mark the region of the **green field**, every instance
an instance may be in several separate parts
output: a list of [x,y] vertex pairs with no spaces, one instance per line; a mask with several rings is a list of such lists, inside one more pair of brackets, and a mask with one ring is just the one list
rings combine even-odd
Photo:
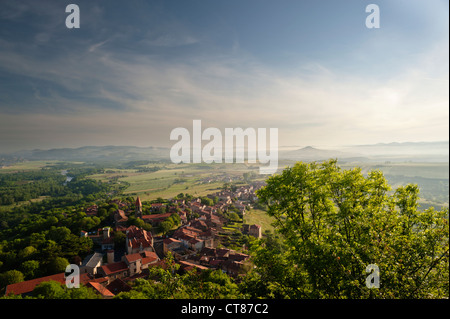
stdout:
[[254,168],[245,164],[215,164],[211,165],[203,164],[148,164],[141,167],[158,167],[160,170],[153,172],[140,172],[136,169],[106,169],[104,174],[91,175],[90,178],[98,179],[104,181],[116,179],[120,182],[127,182],[130,186],[125,190],[124,194],[135,195],[139,195],[142,200],[152,200],[159,197],[164,198],[170,198],[175,196],[180,193],[187,193],[198,196],[202,196],[216,192],[220,190],[225,182],[232,180],[237,181],[242,179],[243,173],[252,171],[257,172],[256,167]]
[[0,173],[10,173],[18,171],[28,171],[32,170],[41,169],[41,168],[49,165],[53,165],[59,161],[25,161],[27,162],[15,163],[14,165],[3,167],[0,169]]
[[262,233],[267,230],[274,231],[274,226],[273,228],[272,224],[275,220],[274,218],[268,215],[265,211],[258,209],[252,209],[248,211],[247,210],[244,216],[244,223],[247,224],[256,224],[260,225],[262,229]]

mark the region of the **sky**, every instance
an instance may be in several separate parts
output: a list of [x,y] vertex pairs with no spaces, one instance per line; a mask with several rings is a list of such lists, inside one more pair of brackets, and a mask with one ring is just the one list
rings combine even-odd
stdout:
[[[120,1],[114,0],[90,1],[1,0],[0,5],[0,153],[29,149],[43,149],[97,145],[171,146],[170,133],[174,128],[183,127],[192,131],[193,120],[202,120],[202,127],[229,128],[278,128],[279,146],[312,146],[324,148],[363,144],[449,140],[449,4],[447,0],[369,0],[250,0]],[[65,8],[70,3],[78,4],[80,11],[80,28],[67,29]],[[380,28],[366,28],[366,6],[372,3],[379,5]]]

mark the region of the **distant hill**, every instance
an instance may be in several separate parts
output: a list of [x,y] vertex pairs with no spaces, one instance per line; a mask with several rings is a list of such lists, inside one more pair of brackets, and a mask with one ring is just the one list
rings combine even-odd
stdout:
[[407,155],[415,155],[436,154],[449,155],[449,141],[443,141],[441,142],[425,142],[385,143],[381,143],[369,145],[362,145],[350,146],[344,149],[348,151],[354,151],[363,153],[367,155],[400,155],[398,154]]
[[[388,161],[445,162],[449,162],[449,141],[444,142],[395,143],[366,145],[359,145],[343,147],[338,150],[332,150],[320,149],[310,146],[295,150],[285,151],[279,151],[279,159],[291,161],[318,161],[336,158],[341,161],[348,162],[371,162]],[[0,156],[0,163],[14,162],[21,159],[28,160],[50,160],[94,162],[95,161],[116,161],[163,160],[170,161],[170,148],[158,147],[112,146],[86,146],[77,148],[61,148],[45,150],[38,149],[32,150],[22,151]]]
[[73,161],[102,161],[151,160],[165,160],[169,159],[169,148],[149,147],[123,146],[85,146],[78,148],[64,148],[44,150],[37,149],[33,150],[16,152],[9,155],[28,160],[50,160]]
[[326,160],[332,158],[337,158],[341,159],[346,158],[351,158],[362,157],[361,154],[355,153],[346,152],[335,150],[327,150],[319,149],[309,146],[296,150],[280,152],[279,158],[292,160],[303,161],[313,161]]
[[300,149],[280,152],[279,159],[302,161],[318,161],[332,158],[336,158],[342,161],[357,161],[361,162],[372,161],[398,161],[449,162],[449,141],[442,142],[417,142],[395,143],[382,143],[370,145],[358,145],[343,147],[338,150],[329,150],[319,149],[309,146]]
[[363,145],[351,146],[343,149],[344,151],[353,152],[357,152],[373,159],[394,161],[399,160],[424,161],[429,162],[449,162],[449,141],[441,141],[439,142],[416,142],[394,143],[381,143],[370,145]]

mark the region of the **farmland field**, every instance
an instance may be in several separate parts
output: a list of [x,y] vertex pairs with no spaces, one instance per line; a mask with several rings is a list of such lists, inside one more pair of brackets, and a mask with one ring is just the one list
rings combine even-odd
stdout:
[[274,218],[268,215],[265,211],[258,209],[252,209],[248,211],[247,210],[244,216],[244,223],[249,224],[257,224],[261,226],[263,231],[269,230],[273,232],[274,230],[272,224],[275,220]]
[[[151,172],[140,172],[136,169],[105,169],[105,174],[99,174],[91,175],[90,178],[106,181],[110,179],[116,179],[120,182],[125,182],[130,185],[124,192],[125,195],[139,195],[142,200],[152,200],[159,197],[164,198],[168,198],[173,197],[180,193],[188,193],[193,195],[202,196],[219,191],[225,182],[241,181],[244,172],[258,172],[245,164],[216,164],[212,165],[198,164],[150,164],[148,165],[143,165],[142,168],[151,167],[158,167],[159,170]],[[257,179],[264,179],[263,175],[255,177]]]

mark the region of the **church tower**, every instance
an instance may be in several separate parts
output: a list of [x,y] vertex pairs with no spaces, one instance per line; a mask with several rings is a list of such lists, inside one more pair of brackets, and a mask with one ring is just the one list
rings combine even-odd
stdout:
[[136,217],[141,218],[142,218],[142,204],[140,199],[138,195],[135,205],[136,209]]

